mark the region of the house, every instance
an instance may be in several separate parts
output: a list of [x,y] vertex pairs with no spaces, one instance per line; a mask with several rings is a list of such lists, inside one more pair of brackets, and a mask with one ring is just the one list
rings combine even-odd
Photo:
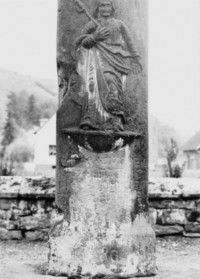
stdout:
[[200,170],[200,131],[199,131],[184,145],[182,149],[183,151],[186,156],[186,169],[191,170]]
[[35,171],[35,175],[53,176],[55,175],[56,159],[56,115],[54,115],[51,119],[46,121],[46,123],[43,122],[43,124],[35,133],[35,152],[34,157]]

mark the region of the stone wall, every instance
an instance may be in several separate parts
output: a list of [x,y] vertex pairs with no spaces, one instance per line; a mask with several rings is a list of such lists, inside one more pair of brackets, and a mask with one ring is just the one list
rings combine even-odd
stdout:
[[25,179],[21,177],[0,177],[0,240],[8,240],[12,239],[19,240],[23,239],[32,240],[46,240],[48,237],[48,232],[53,223],[54,218],[53,217],[55,205],[54,199],[55,183],[54,179],[44,178],[27,178]]
[[[0,239],[5,240],[14,239],[19,240],[23,239],[32,240],[44,240],[48,239],[48,232],[57,218],[55,214],[55,204],[54,200],[55,194],[55,179],[36,177],[32,178],[12,177],[0,177]],[[174,235],[193,237],[200,237],[200,179],[167,179],[163,178],[161,179],[150,179],[149,186],[150,220],[155,230],[157,236]]]
[[200,237],[200,179],[191,179],[187,178],[175,179],[164,178],[160,179],[150,180],[149,184],[150,202],[150,217],[157,236],[174,235],[180,235],[190,237]]

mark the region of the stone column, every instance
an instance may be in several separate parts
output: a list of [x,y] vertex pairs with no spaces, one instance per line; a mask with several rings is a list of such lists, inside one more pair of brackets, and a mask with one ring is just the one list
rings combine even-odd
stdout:
[[56,202],[61,219],[56,222],[50,233],[49,274],[73,276],[103,276],[110,275],[122,277],[148,276],[155,273],[155,235],[149,223],[148,210],[148,122],[147,99],[147,0],[66,0],[58,0],[58,25],[57,52],[59,91],[59,106],[57,114],[57,163],[56,186]]

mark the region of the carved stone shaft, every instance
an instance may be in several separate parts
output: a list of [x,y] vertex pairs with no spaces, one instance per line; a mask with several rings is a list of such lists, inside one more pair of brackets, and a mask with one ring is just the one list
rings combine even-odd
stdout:
[[56,223],[50,233],[49,273],[54,275],[81,276],[111,275],[123,277],[148,276],[155,273],[155,234],[149,223],[148,212],[148,139],[147,84],[147,67],[146,63],[147,53],[147,0],[58,0],[58,44],[57,53],[59,88],[59,106],[57,114],[57,163],[56,186],[56,203],[63,219]]

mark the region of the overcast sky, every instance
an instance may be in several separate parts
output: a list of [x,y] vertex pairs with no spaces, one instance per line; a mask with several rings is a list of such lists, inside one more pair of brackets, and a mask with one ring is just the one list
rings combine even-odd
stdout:
[[200,129],[200,0],[149,0],[149,65],[149,95],[150,111],[160,119],[173,126],[184,134],[191,135]]
[[[189,136],[200,129],[200,0],[147,0],[149,3],[149,105],[150,113],[154,115],[160,120],[174,127],[182,133]],[[0,0],[0,67],[12,70],[28,75],[39,77],[56,78],[56,18],[57,0]]]
[[56,77],[56,32],[57,0],[0,0],[0,67],[4,67],[24,74],[42,77]]

